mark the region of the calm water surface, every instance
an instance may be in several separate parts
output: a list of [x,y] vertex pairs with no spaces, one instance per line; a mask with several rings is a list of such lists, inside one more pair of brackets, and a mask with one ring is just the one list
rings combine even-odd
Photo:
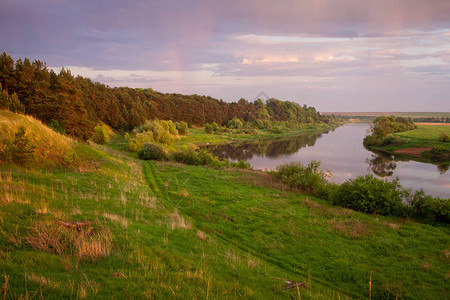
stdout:
[[405,188],[415,190],[423,188],[426,193],[436,196],[450,198],[450,172],[435,165],[409,161],[402,161],[397,158],[371,152],[363,147],[363,139],[369,126],[367,123],[350,123],[324,134],[320,135],[309,133],[303,135],[273,140],[264,140],[216,146],[209,148],[215,155],[235,161],[242,159],[250,162],[254,169],[273,169],[284,163],[297,161],[307,165],[311,160],[317,160],[322,162],[322,168],[330,170],[332,174],[331,180],[340,183],[352,178],[370,173],[380,178],[392,178],[399,177],[401,185]]

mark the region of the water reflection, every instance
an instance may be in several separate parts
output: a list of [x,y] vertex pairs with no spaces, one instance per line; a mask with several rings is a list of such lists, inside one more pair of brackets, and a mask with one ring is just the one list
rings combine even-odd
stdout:
[[369,165],[369,170],[380,177],[387,177],[392,176],[397,166],[392,157],[389,155],[381,153],[376,153],[378,154],[372,154],[370,158],[366,159],[366,161]]
[[234,161],[242,160],[249,161],[256,155],[271,158],[276,158],[282,155],[297,153],[299,149],[307,146],[311,147],[315,145],[317,139],[329,132],[325,132],[321,134],[308,132],[304,134],[276,139],[261,139],[243,142],[238,142],[230,144],[222,144],[207,146],[208,151],[212,152],[216,156],[220,158],[227,159]]
[[[369,170],[375,174],[380,177],[389,177],[393,175],[397,165],[395,162],[410,162],[411,160],[402,157],[394,156],[386,153],[373,151],[371,150],[367,150],[373,153],[370,158],[367,158],[365,162],[369,164]],[[449,164],[446,162],[441,162],[437,161],[432,163],[436,165],[438,172],[442,175],[446,173],[449,168]]]

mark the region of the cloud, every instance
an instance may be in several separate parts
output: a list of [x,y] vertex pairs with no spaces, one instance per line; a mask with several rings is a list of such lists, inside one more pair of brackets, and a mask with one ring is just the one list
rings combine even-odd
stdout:
[[46,61],[49,66],[71,66],[73,72],[113,86],[151,87],[161,91],[206,94],[227,100],[251,99],[261,91],[278,98],[316,105],[321,110],[389,110],[397,109],[412,110],[450,110],[447,96],[450,91],[450,2],[445,0],[378,0],[349,0],[345,1],[323,0],[300,1],[296,0],[273,1],[269,0],[225,1],[184,1],[54,0],[3,0],[0,12],[0,39],[5,50],[15,58],[24,57]]

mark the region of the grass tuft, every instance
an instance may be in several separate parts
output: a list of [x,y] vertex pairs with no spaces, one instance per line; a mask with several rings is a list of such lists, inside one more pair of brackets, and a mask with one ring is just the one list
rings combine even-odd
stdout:
[[191,227],[191,225],[187,222],[185,220],[183,216],[179,214],[178,210],[176,207],[172,212],[168,213],[166,220],[166,224],[169,225],[167,226],[173,230],[176,228],[186,229],[190,229]]
[[59,255],[65,257],[73,258],[77,260],[88,260],[95,261],[101,258],[107,257],[111,254],[113,246],[111,235],[108,229],[104,228],[84,227],[79,230],[74,230],[63,226],[55,222],[49,223],[40,222],[32,224],[25,238],[26,242],[34,249]]

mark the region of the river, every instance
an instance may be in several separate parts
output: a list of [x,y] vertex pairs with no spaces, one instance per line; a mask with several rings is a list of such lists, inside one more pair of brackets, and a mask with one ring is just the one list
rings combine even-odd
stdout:
[[349,123],[328,132],[320,134],[314,133],[307,133],[300,135],[271,140],[263,139],[254,141],[212,146],[210,149],[215,155],[235,161],[242,159],[249,162],[254,169],[273,169],[282,164],[292,162],[300,162],[307,165],[311,160],[321,161],[321,167],[330,171],[332,175],[330,180],[339,183],[358,176],[370,173],[380,178],[386,178],[393,179],[398,177],[403,188],[414,191],[422,188],[428,194],[439,197],[450,198],[450,171],[436,165],[404,160],[369,151],[363,147],[363,139],[369,127],[368,123]]

